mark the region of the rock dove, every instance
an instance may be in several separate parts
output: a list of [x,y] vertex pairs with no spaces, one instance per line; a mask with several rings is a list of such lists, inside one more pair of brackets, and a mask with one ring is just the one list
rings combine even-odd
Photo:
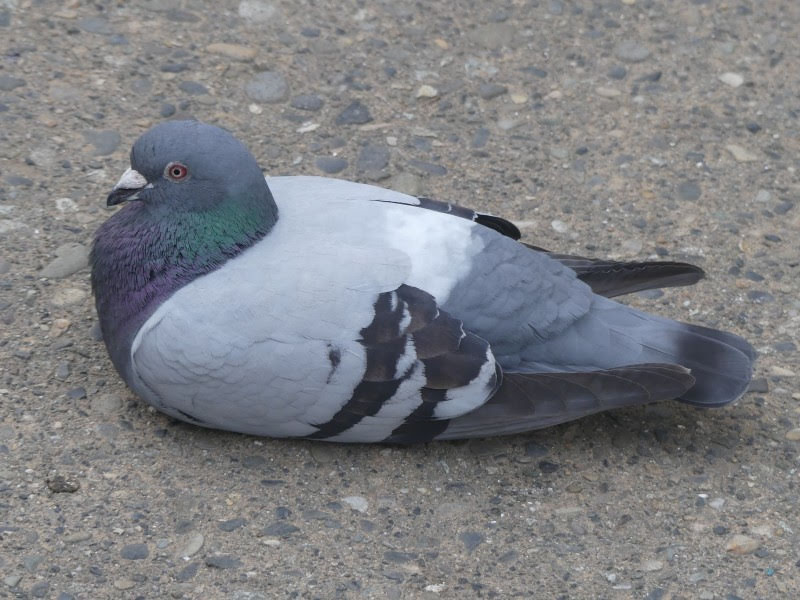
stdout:
[[704,276],[699,268],[681,263],[623,263],[556,254],[519,242],[520,232],[511,222],[454,205],[358,183],[312,176],[265,177],[248,149],[224,129],[194,121],[168,121],[149,129],[133,144],[128,168],[107,198],[108,206],[127,203],[98,229],[91,254],[92,282],[101,329],[113,364],[126,383],[147,402],[172,417],[198,425],[258,435],[334,441],[406,443],[516,433],[546,427],[609,409],[672,399],[702,407],[720,406],[736,400],[747,388],[755,355],[751,345],[736,335],[647,314],[608,299],[619,294],[656,287],[691,284]]

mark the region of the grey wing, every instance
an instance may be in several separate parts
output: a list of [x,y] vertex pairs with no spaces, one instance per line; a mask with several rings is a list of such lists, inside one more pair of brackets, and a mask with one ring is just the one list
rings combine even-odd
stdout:
[[554,253],[530,244],[524,244],[533,250],[544,253],[574,271],[580,279],[589,285],[595,293],[608,297],[612,297],[655,288],[687,286],[695,284],[706,275],[700,267],[687,263],[671,261],[632,261],[624,262]]
[[532,251],[520,243],[481,227],[473,227],[472,234],[480,239],[483,251],[472,257],[470,272],[455,285],[442,307],[465,322],[470,330],[488,340],[503,369],[507,371],[520,367],[530,349],[540,347],[570,331],[591,309],[595,297],[590,288],[576,277],[576,273],[542,253]]
[[[563,264],[575,272],[579,278],[590,286],[593,292],[608,297],[612,297],[655,288],[684,286],[696,284],[705,274],[701,268],[687,263],[671,261],[617,261],[554,253],[526,242],[525,246],[537,252],[541,252]],[[448,214],[470,220],[516,241],[520,240],[521,232],[514,223],[504,218],[480,212],[455,204],[440,201],[424,197],[418,197],[416,206],[420,208]],[[397,202],[397,200],[380,200],[384,202]]]

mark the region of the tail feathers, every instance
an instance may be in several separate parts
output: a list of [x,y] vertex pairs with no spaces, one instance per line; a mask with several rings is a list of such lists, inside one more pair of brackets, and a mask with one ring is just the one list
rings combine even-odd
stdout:
[[706,407],[722,406],[736,400],[746,391],[752,375],[755,352],[745,340],[734,334],[682,323],[643,313],[606,300],[605,308],[594,311],[592,315],[568,333],[539,345],[526,353],[521,361],[504,360],[512,371],[532,373],[573,371],[578,372],[624,368],[629,365],[648,364],[675,364],[688,369],[696,380],[695,386],[674,398],[686,403]]
[[673,358],[674,361],[690,369],[696,380],[695,385],[678,399],[682,402],[700,407],[719,407],[734,401],[744,394],[751,380],[755,353],[753,347],[743,338],[730,333],[693,325],[678,323],[682,331],[677,340],[678,348]]
[[695,379],[685,367],[672,364],[639,364],[620,368],[585,372],[563,373],[505,373],[502,384],[494,396],[484,405],[472,412],[452,420],[445,431],[436,439],[453,439],[518,433],[547,427],[606,410],[677,398],[687,393],[694,386]]

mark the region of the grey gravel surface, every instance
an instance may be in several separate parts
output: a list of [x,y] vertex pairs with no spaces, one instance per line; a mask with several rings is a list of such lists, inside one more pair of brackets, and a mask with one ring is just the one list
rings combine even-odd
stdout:
[[[0,598],[102,599],[107,598],[622,598],[722,600],[795,597],[800,586],[800,404],[799,318],[800,148],[800,4],[793,0],[535,0],[426,2],[300,0],[67,2],[1,0],[0,13]],[[736,331],[753,341],[761,356],[752,390],[735,405],[706,413],[672,403],[607,414],[524,436],[412,447],[342,447],[212,432],[172,421],[146,407],[119,383],[98,337],[85,262],[93,231],[108,216],[103,197],[127,165],[127,149],[142,131],[165,117],[189,115],[225,126],[246,142],[270,174],[331,174],[465,204],[517,220],[527,241],[563,252],[625,258],[650,257],[697,262],[709,276],[694,289],[647,292],[627,301],[672,317]]]

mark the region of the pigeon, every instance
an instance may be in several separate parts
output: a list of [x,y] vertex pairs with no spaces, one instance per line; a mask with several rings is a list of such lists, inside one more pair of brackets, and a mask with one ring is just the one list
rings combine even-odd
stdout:
[[248,148],[227,131],[198,121],[166,121],[147,130],[132,146],[129,166],[107,197],[107,206],[125,204],[98,228],[91,252],[92,286],[102,335],[114,367],[130,388],[147,403],[176,419],[202,426],[262,436],[345,442],[408,443],[522,433],[608,410],[670,400],[700,407],[718,407],[738,399],[749,387],[755,354],[749,343],[737,335],[648,314],[612,300],[614,296],[652,288],[693,284],[705,276],[700,268],[680,262],[616,262],[554,253],[521,242],[518,228],[507,220],[452,204],[349,181],[313,176],[265,176]]

